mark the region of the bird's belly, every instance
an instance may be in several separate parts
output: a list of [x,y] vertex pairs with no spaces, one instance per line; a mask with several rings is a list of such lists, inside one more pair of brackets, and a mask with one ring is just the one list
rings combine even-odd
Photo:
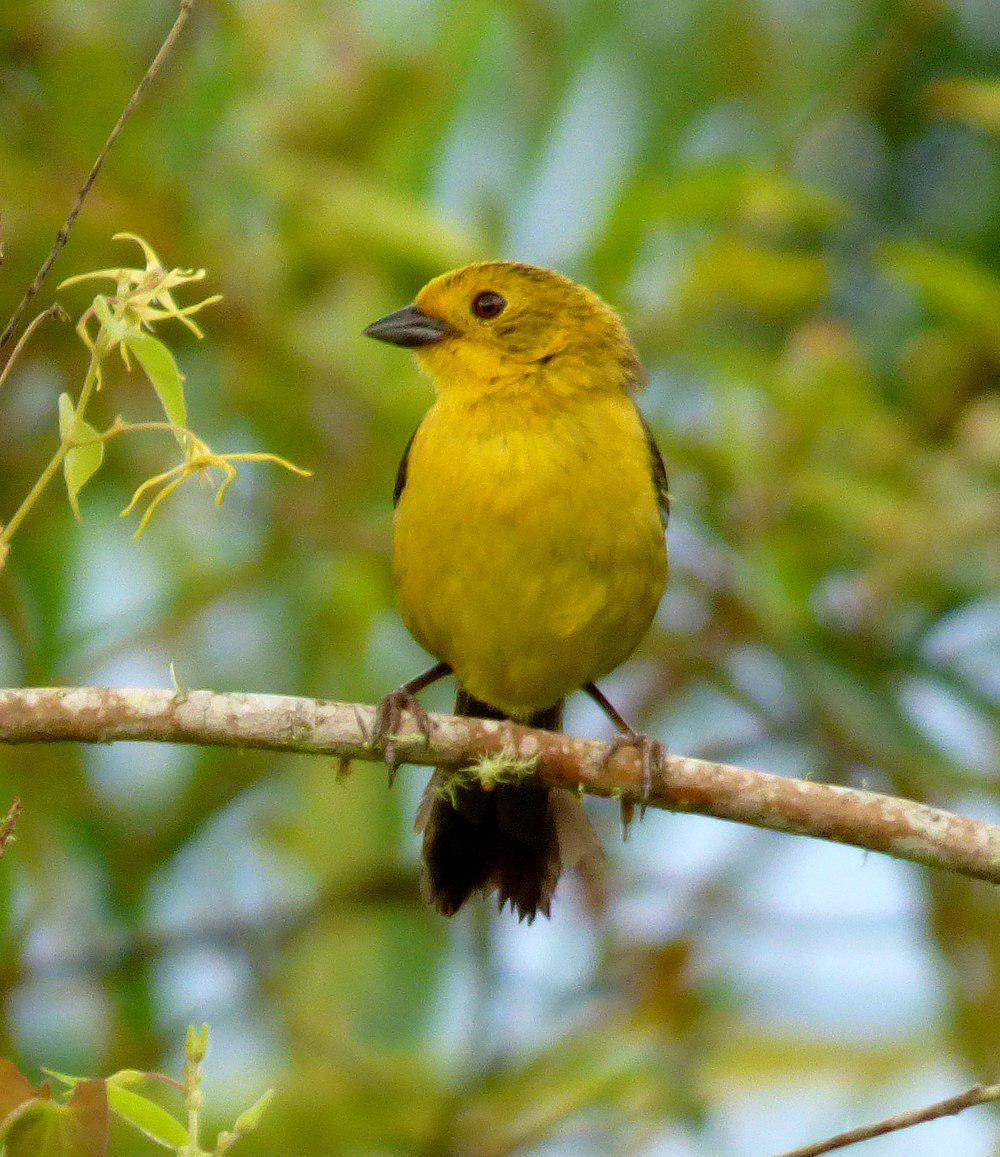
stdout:
[[394,566],[401,608],[407,626],[428,651],[451,665],[461,683],[473,696],[516,717],[525,717],[612,670],[631,653],[652,621],[666,579],[666,559],[663,535],[650,488],[590,472],[584,485],[577,474],[571,484],[542,466],[497,480],[479,477],[455,479],[455,486],[422,484],[412,473],[395,519]]

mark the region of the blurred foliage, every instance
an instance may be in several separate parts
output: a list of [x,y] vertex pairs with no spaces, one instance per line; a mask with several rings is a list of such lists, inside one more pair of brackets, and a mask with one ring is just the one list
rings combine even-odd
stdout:
[[[184,684],[373,700],[421,666],[394,614],[388,564],[391,477],[429,393],[406,359],[359,336],[366,322],[406,302],[427,278],[477,257],[506,256],[552,264],[589,283],[624,311],[651,373],[644,403],[672,472],[671,583],[658,623],[637,659],[609,684],[621,706],[680,750],[900,792],[984,816],[996,816],[1000,417],[1000,188],[996,64],[1000,41],[992,0],[682,1],[678,3],[203,0],[177,51],[118,144],[58,265],[62,277],[108,264],[108,237],[121,229],[148,236],[167,264],[196,260],[222,295],[206,342],[176,341],[191,426],[212,445],[278,453],[315,471],[312,481],[245,472],[220,511],[184,486],[137,543],[117,517],[121,496],[163,467],[155,439],[116,439],[82,497],[83,529],[55,486],[34,509],[0,576],[0,683],[167,683],[171,661]],[[863,904],[839,886],[858,854],[837,851],[802,973],[781,920],[751,907],[764,880],[790,898],[807,882],[783,871],[796,841],[651,814],[620,854],[611,907],[594,918],[568,886],[550,926],[517,931],[478,908],[448,927],[419,904],[411,823],[416,776],[387,798],[382,775],[361,767],[341,786],[325,761],[125,745],[100,752],[50,748],[0,752],[0,799],[21,794],[25,811],[0,873],[2,1048],[35,1081],[40,1062],[76,1073],[172,1067],[178,1028],[193,1018],[213,1021],[216,1130],[272,1082],[280,1090],[262,1125],[237,1152],[751,1152],[821,1136],[822,1110],[792,1112],[790,1089],[839,1090],[847,1105],[930,1072],[995,1078],[1000,910],[986,886],[900,868],[924,964],[897,986],[926,992],[902,1025],[866,1004],[866,1033],[770,1015],[802,986],[822,1008],[845,982],[823,970],[832,934],[821,917]],[[44,256],[84,173],[174,14],[167,0],[14,0],[0,11],[1,319],[10,313]],[[71,330],[47,323],[0,394],[0,518],[8,518],[56,448],[58,396],[79,386],[87,361]],[[159,417],[149,386],[110,366],[88,420]],[[750,990],[748,957],[721,936],[750,912],[767,934],[771,1004]],[[874,972],[886,939],[875,932],[849,958],[862,978]],[[112,1153],[147,1153],[142,1143],[112,1127]],[[995,1153],[991,1130],[948,1151]],[[781,1107],[765,1127],[749,1106],[760,1096]],[[79,315],[90,301],[71,286],[58,299]],[[690,831],[702,857],[668,857]],[[615,848],[614,817],[598,805],[595,816]]]

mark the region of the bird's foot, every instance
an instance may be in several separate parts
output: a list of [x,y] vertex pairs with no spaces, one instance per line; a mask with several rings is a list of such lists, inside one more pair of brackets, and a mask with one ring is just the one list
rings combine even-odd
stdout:
[[[384,743],[384,761],[387,767],[389,788],[394,784],[400,761],[398,757],[397,743],[422,736],[425,743],[430,743],[431,723],[427,712],[414,695],[401,687],[382,698],[376,708],[374,727],[371,737],[372,744]],[[417,735],[401,735],[399,729],[405,714],[409,714],[416,723]]]
[[[601,762],[602,771],[619,751],[626,747],[638,749],[641,758],[642,774],[641,790],[638,803],[639,819],[643,818],[653,790],[656,772],[663,770],[663,745],[646,735],[629,730],[618,734],[610,740],[608,750]],[[637,805],[635,798],[622,796],[620,800],[621,815],[623,830],[623,838],[627,841]]]

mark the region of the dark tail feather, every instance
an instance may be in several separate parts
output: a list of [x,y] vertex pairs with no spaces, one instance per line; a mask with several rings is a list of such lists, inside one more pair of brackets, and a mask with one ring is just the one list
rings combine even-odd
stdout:
[[[429,900],[446,916],[453,916],[473,891],[496,889],[501,910],[507,904],[530,923],[540,910],[547,916],[562,864],[561,842],[576,848],[583,843],[593,863],[596,840],[580,807],[558,806],[552,790],[532,782],[498,785],[489,791],[476,783],[447,788],[447,777],[437,771],[429,783],[417,818],[418,829],[423,831],[423,886]],[[506,719],[501,712],[477,700],[460,688],[456,704],[456,714],[483,718]],[[561,728],[562,703],[532,716],[530,725],[553,730]],[[561,826],[575,829],[561,840]]]

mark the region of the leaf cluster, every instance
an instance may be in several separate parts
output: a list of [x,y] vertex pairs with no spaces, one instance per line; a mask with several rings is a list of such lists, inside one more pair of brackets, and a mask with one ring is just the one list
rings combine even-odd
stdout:
[[[75,1077],[45,1069],[48,1079],[35,1087],[11,1061],[0,1059],[0,1152],[5,1157],[105,1157],[109,1150],[110,1121],[113,1116],[157,1144],[182,1157],[223,1157],[239,1140],[257,1128],[274,1094],[271,1089],[237,1117],[231,1129],[220,1132],[212,1149],[202,1150],[198,1137],[202,1098],[202,1064],[208,1049],[208,1025],[199,1030],[189,1027],[185,1044],[185,1069],[183,1083],[157,1072],[122,1070],[103,1080]],[[186,1124],[150,1097],[135,1090],[156,1083],[170,1087],[182,1094],[187,1116]],[[52,1080],[66,1090],[62,1097],[53,1092]]]

